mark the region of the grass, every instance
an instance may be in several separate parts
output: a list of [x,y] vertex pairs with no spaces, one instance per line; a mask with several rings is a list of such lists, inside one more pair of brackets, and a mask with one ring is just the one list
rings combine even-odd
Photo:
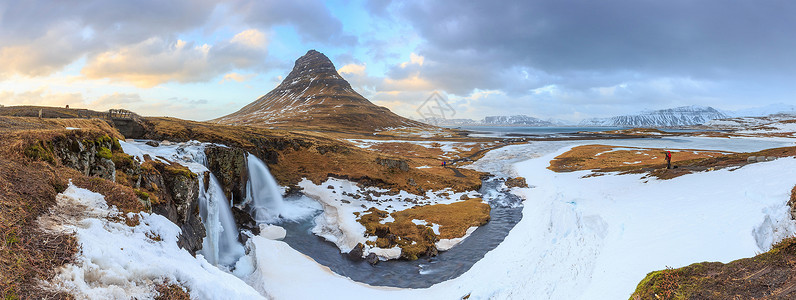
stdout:
[[158,295],[153,298],[159,300],[191,300],[190,295],[186,288],[180,285],[171,283],[164,283],[156,285],[155,289]]
[[[372,207],[362,215],[358,221],[365,226],[367,234],[378,237],[376,241],[368,243],[383,248],[390,248],[398,245],[402,250],[402,258],[414,260],[426,253],[440,239],[450,239],[464,236],[468,228],[486,224],[489,220],[490,207],[479,198],[474,198],[450,204],[443,204],[420,206],[389,214],[396,220],[383,224],[379,222],[387,217],[388,213]],[[431,223],[439,224],[439,235],[435,234],[431,228]],[[417,225],[411,221],[415,219],[425,220],[429,225]]]

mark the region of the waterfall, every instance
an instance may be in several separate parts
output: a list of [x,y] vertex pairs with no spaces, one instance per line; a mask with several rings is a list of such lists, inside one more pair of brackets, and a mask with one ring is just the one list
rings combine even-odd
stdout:
[[271,223],[278,220],[284,208],[284,203],[280,189],[275,180],[269,171],[265,163],[255,156],[247,153],[247,159],[249,179],[246,188],[247,193],[246,198],[250,202],[251,214],[254,220],[259,223]]
[[215,176],[208,170],[209,180],[209,186],[205,192],[204,181],[201,177],[199,178],[200,192],[199,198],[200,204],[200,212],[206,231],[206,236],[203,242],[203,248],[201,252],[210,263],[216,265],[224,265],[229,266],[234,264],[239,258],[245,254],[244,248],[238,241],[238,230],[228,202],[225,196],[222,188]]

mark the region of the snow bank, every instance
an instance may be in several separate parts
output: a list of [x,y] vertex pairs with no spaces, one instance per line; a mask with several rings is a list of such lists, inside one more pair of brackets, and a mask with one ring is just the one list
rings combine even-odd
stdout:
[[144,213],[127,215],[132,218],[137,217],[140,223],[131,227],[120,221],[112,221],[106,217],[122,217],[115,208],[108,208],[103,196],[70,184],[66,190],[57,196],[57,206],[39,220],[44,229],[66,233],[74,233],[81,250],[77,255],[75,263],[62,267],[48,286],[55,289],[68,292],[80,299],[112,299],[153,298],[154,285],[166,282],[179,283],[188,288],[192,297],[196,299],[262,299],[261,295],[236,277],[221,270],[210,264],[200,255],[195,258],[177,246],[177,238],[181,229],[163,216]]

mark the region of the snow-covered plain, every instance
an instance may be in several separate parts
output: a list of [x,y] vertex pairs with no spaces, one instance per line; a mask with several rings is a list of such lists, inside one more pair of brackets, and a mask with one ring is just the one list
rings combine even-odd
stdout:
[[[669,266],[678,267],[701,261],[727,261],[752,256],[768,248],[772,242],[794,233],[796,226],[790,218],[787,204],[789,191],[796,182],[796,158],[787,158],[749,165],[735,171],[723,170],[692,174],[669,180],[647,180],[638,175],[617,175],[582,178],[587,172],[555,173],[545,168],[554,156],[569,150],[569,146],[544,156],[515,164],[516,172],[537,187],[519,190],[526,198],[522,219],[503,242],[460,277],[425,289],[401,290],[367,286],[336,275],[280,242],[254,238],[253,260],[258,265],[247,281],[256,288],[280,299],[373,297],[396,299],[408,297],[454,299],[470,294],[470,299],[494,298],[499,299],[612,299],[627,298],[646,273]],[[301,288],[311,284],[318,289]],[[283,270],[298,277],[287,276]]]

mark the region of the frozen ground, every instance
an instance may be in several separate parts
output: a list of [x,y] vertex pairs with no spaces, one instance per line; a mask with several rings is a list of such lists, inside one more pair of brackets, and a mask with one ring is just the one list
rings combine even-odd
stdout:
[[[788,158],[749,165],[733,172],[725,170],[692,174],[665,181],[640,179],[641,175],[619,175],[583,178],[584,172],[555,173],[546,169],[550,159],[572,147],[568,146],[538,158],[516,164],[517,174],[525,177],[535,188],[521,190],[527,198],[523,211],[523,218],[501,244],[460,277],[425,289],[399,290],[367,286],[336,275],[280,242],[258,238],[252,239],[254,271],[246,280],[256,288],[280,299],[375,297],[382,299],[418,298],[456,299],[469,294],[471,299],[497,298],[538,299],[626,299],[646,273],[669,266],[678,267],[701,261],[729,261],[765,251],[771,243],[794,232],[796,227],[790,219],[786,204],[790,190],[796,182],[796,159]],[[713,149],[729,151],[752,146],[727,144]],[[505,152],[509,161],[514,154],[508,146]],[[528,151],[519,145],[517,151]],[[494,161],[501,161],[496,153]],[[305,289],[309,284],[317,288]]]

